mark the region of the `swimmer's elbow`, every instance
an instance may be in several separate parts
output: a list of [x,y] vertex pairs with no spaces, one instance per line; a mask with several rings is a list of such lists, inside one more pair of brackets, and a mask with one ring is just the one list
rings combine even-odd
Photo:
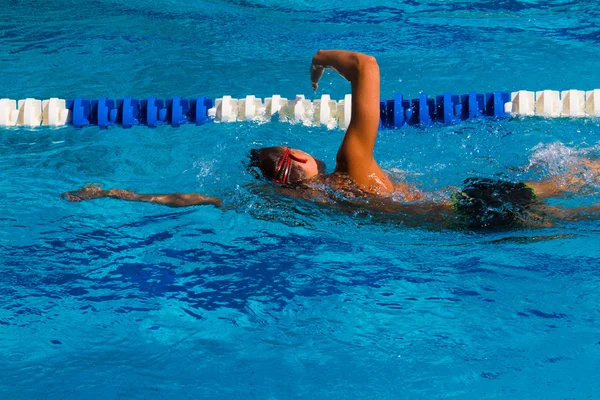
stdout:
[[375,70],[378,70],[379,68],[377,61],[377,59],[373,56],[368,55],[364,54],[359,54],[356,60],[356,69],[358,73]]
[[197,194],[181,194],[177,193],[171,195],[163,196],[154,200],[154,202],[160,203],[174,208],[194,206],[203,205],[212,205],[218,207],[222,206],[222,199],[215,197],[207,197]]
[[359,57],[357,57],[359,66],[367,66],[369,67],[378,66],[377,61],[377,59],[373,56],[359,53]]
[[368,55],[360,53],[354,53],[353,62],[353,67],[346,77],[350,82],[355,83],[360,79],[366,78],[370,80],[377,79],[379,74],[379,69],[377,61],[375,57]]
[[222,199],[215,197],[207,197],[200,195],[192,194],[194,195],[183,195],[179,200],[177,207],[184,207],[200,205],[212,205],[218,207],[222,206]]

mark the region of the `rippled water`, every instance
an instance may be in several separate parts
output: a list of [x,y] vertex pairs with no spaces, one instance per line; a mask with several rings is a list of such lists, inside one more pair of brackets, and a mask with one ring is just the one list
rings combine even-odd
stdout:
[[[0,398],[447,398],[593,398],[600,388],[595,372],[600,366],[598,221],[568,223],[554,228],[494,233],[457,232],[406,227],[387,217],[358,211],[350,214],[279,196],[244,168],[249,148],[285,143],[312,152],[332,167],[342,132],[273,123],[120,129],[12,129],[0,131],[0,383]],[[194,96],[311,94],[307,73],[311,55],[319,48],[347,48],[376,54],[382,71],[382,95],[503,90],[598,89],[600,14],[594,2],[559,1],[433,2],[355,2],[348,6],[325,0],[316,5],[301,1],[135,1],[91,1],[87,3],[10,1],[0,22],[0,97]],[[517,179],[547,178],[582,160],[600,156],[599,121],[529,118],[500,121],[473,121],[450,127],[412,128],[381,132],[376,154],[383,167],[431,191],[458,184],[471,175]],[[90,183],[150,192],[196,191],[224,197],[223,208],[171,209],[155,205],[102,200],[75,204],[60,200],[60,193]],[[347,84],[332,74],[325,76],[320,91],[339,97],[348,91]],[[556,203],[573,206],[598,203],[597,186],[591,185],[587,196],[562,199]]]

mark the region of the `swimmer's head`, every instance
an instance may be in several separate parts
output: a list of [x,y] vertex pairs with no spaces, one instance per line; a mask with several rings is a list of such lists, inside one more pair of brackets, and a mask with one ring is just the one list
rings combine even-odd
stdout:
[[258,167],[262,173],[264,177],[276,183],[287,185],[292,185],[301,183],[310,180],[320,173],[325,173],[325,165],[322,161],[315,158],[303,151],[282,146],[252,149],[250,153],[251,166]]

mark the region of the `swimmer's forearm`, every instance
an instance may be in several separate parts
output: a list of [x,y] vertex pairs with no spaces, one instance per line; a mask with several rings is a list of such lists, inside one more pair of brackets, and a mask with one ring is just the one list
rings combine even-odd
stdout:
[[132,191],[115,189],[108,191],[108,197],[131,201],[147,202],[165,205],[172,207],[184,207],[196,205],[211,205],[220,206],[222,203],[221,199],[216,197],[204,196],[196,193],[184,194],[179,193],[169,194],[138,194]]
[[[361,69],[363,66],[370,65],[377,62],[374,57],[364,54],[356,52],[352,52],[341,50],[319,50],[315,55],[312,62],[313,68],[313,82],[315,82],[316,73],[322,72],[322,68],[330,68],[335,70],[346,79],[352,83],[354,83],[358,77]],[[316,80],[318,81],[319,75]]]
[[218,207],[222,205],[222,200],[216,197],[209,197],[194,193],[185,194],[175,193],[173,194],[163,194],[141,195],[140,201],[149,202],[166,205],[172,207],[183,207],[199,205],[213,205]]

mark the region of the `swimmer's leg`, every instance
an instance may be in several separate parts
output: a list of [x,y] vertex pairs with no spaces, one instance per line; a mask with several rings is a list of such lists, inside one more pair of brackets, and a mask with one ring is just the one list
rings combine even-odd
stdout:
[[523,182],[528,186],[533,189],[537,197],[541,199],[556,197],[561,197],[571,195],[581,195],[587,193],[582,193],[591,183],[580,177],[568,174],[564,174],[545,181],[538,182],[534,181],[529,181]]
[[555,176],[545,181],[529,181],[525,183],[534,190],[535,194],[540,198],[559,197],[567,195],[572,195],[579,194],[587,188],[589,191],[590,185],[600,184],[600,160],[596,159],[592,160],[584,159],[572,166],[571,166],[567,172]]
[[549,181],[544,181],[540,182],[530,181],[523,182],[533,190],[536,196],[540,199],[555,197],[560,197],[566,193],[566,188],[562,185],[553,180]]
[[127,190],[117,189],[103,190],[97,187],[89,186],[76,191],[66,192],[61,195],[65,200],[78,202],[78,201],[95,199],[108,197],[118,199],[130,201],[149,202],[174,207],[184,207],[196,205],[210,205],[221,206],[222,200],[216,197],[204,196],[200,194],[194,193],[183,194],[179,193],[169,194],[140,194]]
[[549,218],[568,221],[600,220],[600,204],[594,204],[596,205],[588,206],[566,208],[561,206],[556,206],[540,205],[536,207],[536,212],[542,215],[546,218],[551,217]]

